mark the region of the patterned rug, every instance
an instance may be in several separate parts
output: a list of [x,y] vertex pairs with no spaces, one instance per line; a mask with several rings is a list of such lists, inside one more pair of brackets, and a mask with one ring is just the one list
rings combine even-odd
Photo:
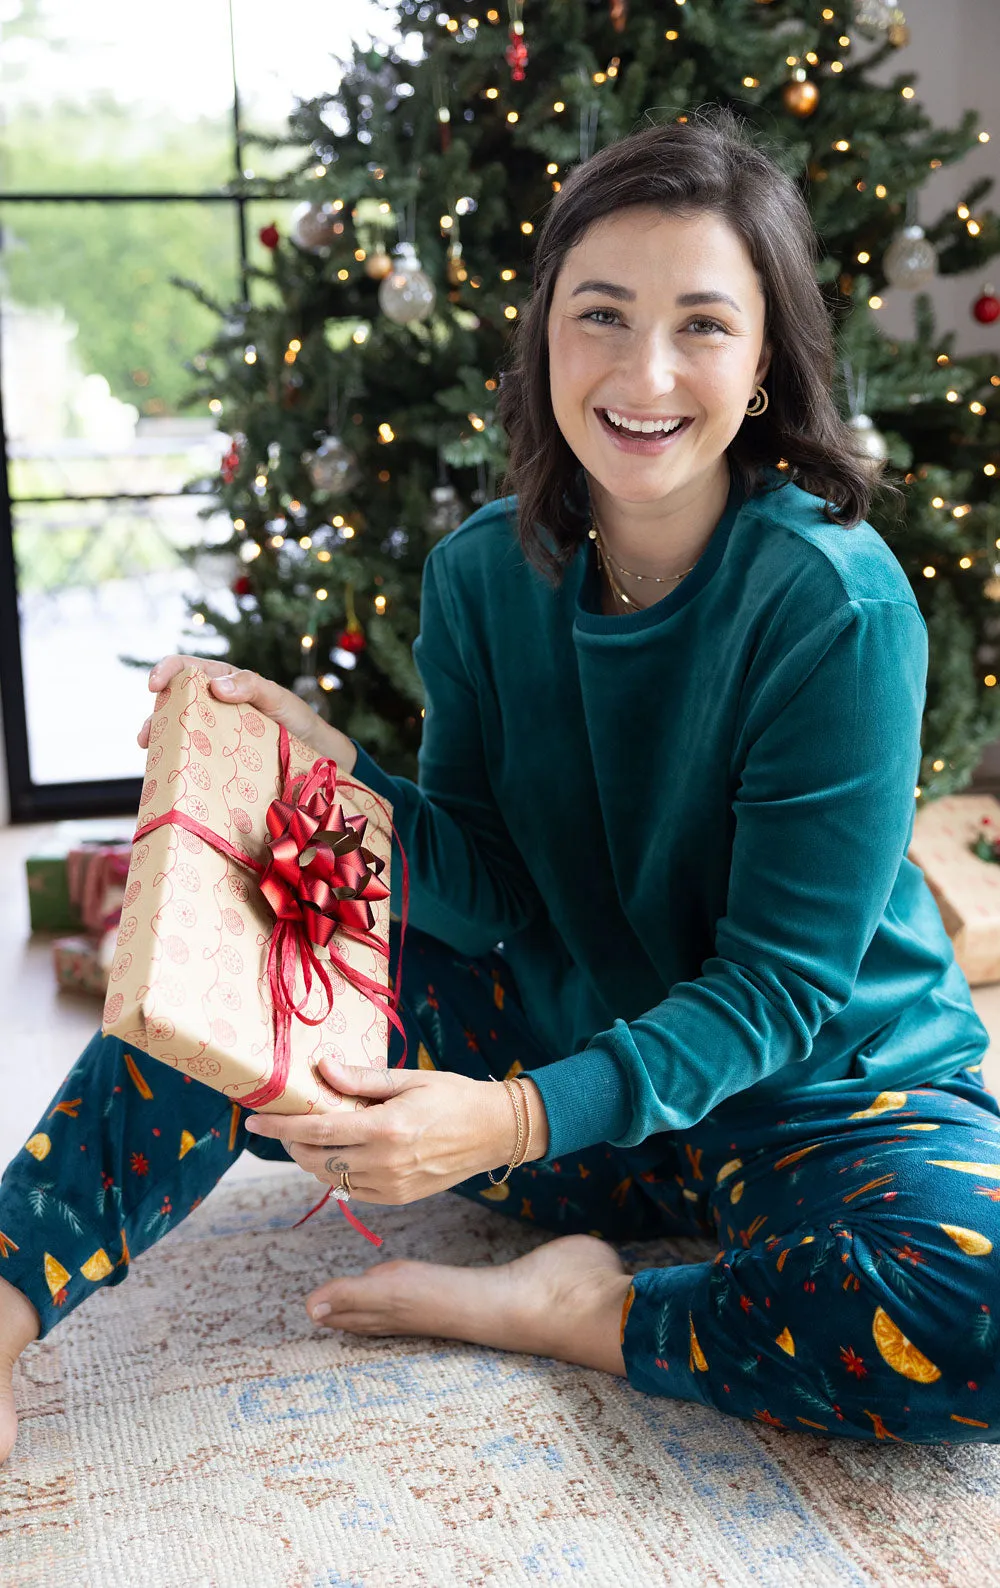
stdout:
[[[662,1585],[977,1585],[1000,1578],[1000,1451],[995,1448],[861,1445],[746,1424],[700,1406],[642,1396],[614,1377],[560,1363],[434,1340],[364,1339],[313,1330],[301,1298],[321,1277],[364,1269],[374,1254],[331,1205],[298,1231],[289,1227],[313,1201],[314,1183],[292,1167],[228,1184],[136,1263],[127,1284],[99,1293],[22,1359],[18,1391],[24,1414],[18,1448],[0,1475],[0,1584],[11,1588],[424,1588],[572,1584],[593,1588]],[[368,1209],[385,1241],[382,1254],[470,1264],[505,1261],[550,1238],[447,1194],[408,1208]],[[700,1242],[649,1242],[622,1252],[631,1269],[712,1255]]]

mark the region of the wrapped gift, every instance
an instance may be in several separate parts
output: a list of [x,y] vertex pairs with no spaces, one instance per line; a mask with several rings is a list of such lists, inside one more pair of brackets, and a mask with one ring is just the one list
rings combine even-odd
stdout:
[[[61,989],[105,998],[110,968],[106,960],[102,963],[101,940],[90,935],[58,937],[52,943],[53,961],[57,983]],[[113,947],[114,934],[110,934]]]
[[78,932],[84,925],[79,897],[75,898],[70,885],[70,855],[107,847],[128,853],[132,824],[123,824],[120,819],[100,819],[92,821],[69,821],[61,823],[25,860],[31,930],[38,931]]
[[71,850],[66,859],[66,872],[69,897],[87,933],[99,938],[119,922],[131,855],[131,840],[113,843],[93,842]]
[[1000,835],[1000,801],[986,793],[944,796],[923,808],[917,815],[908,857],[921,868],[939,909],[958,962],[971,986],[1000,980],[1000,865],[986,857],[985,835],[992,831]]
[[389,872],[393,829],[389,804],[250,706],[217,701],[203,672],[188,667],[158,695],[152,716],[146,770],[104,1013],[103,1031],[209,1085],[245,1108],[284,1114],[366,1106],[364,1100],[343,1097],[328,1086],[316,1069],[323,1056],[351,1065],[386,1066],[389,1021],[403,1031],[388,978]]

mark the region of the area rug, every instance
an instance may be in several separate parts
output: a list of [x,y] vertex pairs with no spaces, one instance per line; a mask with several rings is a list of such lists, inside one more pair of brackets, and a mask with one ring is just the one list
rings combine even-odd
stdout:
[[[290,1227],[313,1201],[314,1182],[291,1166],[227,1184],[134,1266],[128,1283],[99,1293],[22,1358],[18,1390],[24,1413],[18,1449],[0,1476],[0,1583],[11,1588],[437,1588],[552,1584],[641,1585],[982,1585],[1000,1578],[1000,1448],[863,1445],[747,1424],[700,1406],[645,1397],[611,1376],[547,1360],[435,1340],[367,1339],[314,1330],[301,1298],[322,1277],[361,1270],[377,1257],[332,1204],[297,1231]],[[385,1242],[380,1254],[469,1264],[506,1261],[551,1237],[448,1194],[405,1208],[368,1208]],[[623,1249],[629,1268],[694,1260],[712,1253],[703,1243],[674,1239]]]

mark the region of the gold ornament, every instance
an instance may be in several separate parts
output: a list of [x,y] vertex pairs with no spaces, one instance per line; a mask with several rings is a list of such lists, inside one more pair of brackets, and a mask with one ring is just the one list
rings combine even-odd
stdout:
[[810,80],[805,78],[791,81],[783,87],[782,96],[785,106],[792,114],[803,119],[813,114],[817,107],[820,96],[818,87]]
[[364,269],[367,276],[371,279],[380,281],[391,273],[393,266],[391,256],[384,248],[376,248],[373,252],[369,253],[364,262]]
[[910,28],[904,21],[890,26],[887,33],[888,42],[895,48],[902,48],[909,45],[911,38]]
[[995,574],[985,582],[983,589],[985,596],[990,600],[995,602],[1000,601],[1000,579]]

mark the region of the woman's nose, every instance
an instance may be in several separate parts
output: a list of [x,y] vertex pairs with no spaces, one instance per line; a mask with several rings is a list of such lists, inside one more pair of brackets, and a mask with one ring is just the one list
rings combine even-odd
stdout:
[[652,333],[634,343],[629,361],[631,382],[630,388],[638,397],[648,393],[650,398],[673,391],[677,383],[677,354],[672,339]]

